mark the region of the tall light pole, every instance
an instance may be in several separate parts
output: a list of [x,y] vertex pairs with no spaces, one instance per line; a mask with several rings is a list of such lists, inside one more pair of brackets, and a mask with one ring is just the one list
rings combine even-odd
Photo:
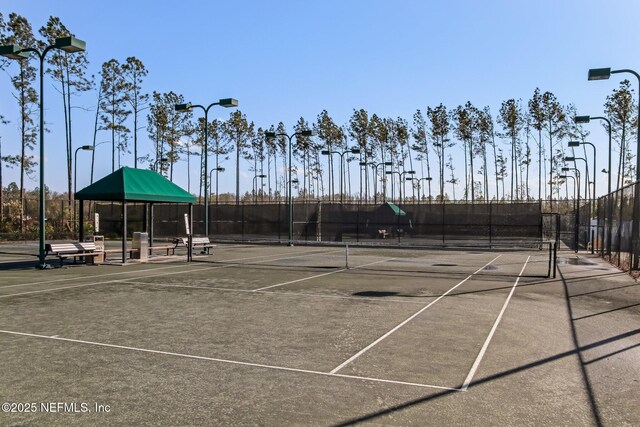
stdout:
[[[608,177],[608,183],[607,194],[610,195],[612,191],[611,184],[611,168],[612,146],[612,130],[611,123],[608,118],[600,116],[575,116],[574,119],[575,123],[580,124],[589,123],[591,119],[597,119],[605,121],[607,123],[608,137],[608,167],[607,171]],[[610,255],[611,251],[611,237],[610,232],[612,225],[612,204],[608,199],[612,196],[608,196],[607,201],[607,224],[609,232],[609,236],[607,240],[607,254]],[[594,197],[595,195],[595,178],[594,180]],[[595,161],[594,163],[594,171],[595,169]],[[601,254],[605,254],[602,250]],[[594,155],[595,153],[595,146],[594,148]]]
[[[589,220],[588,237],[591,241],[591,219],[594,212],[593,203],[596,199],[596,185],[597,151],[595,145],[589,142],[583,141],[569,141],[568,144],[569,147],[578,147],[581,145],[590,145],[593,149],[594,156],[593,159],[593,193],[592,197],[590,197],[588,202],[589,206],[588,213],[589,211]],[[592,240],[591,245],[591,252],[594,253],[594,243]],[[588,176],[587,179],[588,182]]]
[[[637,134],[636,174],[636,184],[634,187],[634,201],[632,227],[632,260],[631,269],[638,269],[640,256],[637,255],[640,250],[638,242],[640,238],[639,234],[640,232],[640,189],[637,184],[640,179],[640,75],[633,70],[627,69],[611,70],[611,68],[600,68],[596,69],[590,69],[588,73],[588,80],[604,80],[609,79],[611,74],[626,73],[633,74],[638,80],[639,85],[638,98],[639,96],[638,105]],[[611,176],[611,169],[609,166],[609,176]]]
[[[578,251],[578,226],[579,218],[578,209],[576,209],[576,183],[577,181],[578,193],[578,201],[579,199],[579,177],[576,181],[576,178],[570,175],[559,175],[558,178],[565,179],[569,178],[573,179],[574,183],[574,210],[576,218],[575,222],[574,231],[574,237],[576,245],[575,253],[579,252]],[[562,168],[563,171],[571,170],[571,168]],[[574,169],[578,173],[580,172],[574,168]]]
[[165,157],[161,157],[156,159],[153,164],[154,166],[153,170],[162,175],[162,166],[160,166],[160,170],[158,170],[158,166],[159,162],[161,164],[166,163],[170,160],[169,159]]
[[285,133],[267,132],[264,133],[266,139],[282,136],[287,137],[288,141],[288,213],[289,231],[288,236],[288,245],[293,247],[293,208],[292,185],[292,138],[295,136],[300,136],[309,137],[314,136],[314,132],[310,130],[303,130],[289,135]]
[[578,141],[569,141],[568,144],[569,147],[578,147],[581,145],[590,145],[593,149],[594,154],[593,163],[593,197],[591,198],[595,199],[596,197],[596,183],[597,157],[597,153],[595,145],[589,142],[583,141],[584,142]]
[[323,155],[329,155],[336,154],[340,155],[341,160],[340,161],[340,202],[343,203],[343,199],[344,191],[343,186],[344,164],[344,155],[349,153],[354,154],[360,154],[361,150],[358,148],[353,148],[340,152],[341,151],[322,150],[321,153]]
[[209,172],[209,181],[213,180],[211,175],[215,170],[216,174],[216,206],[218,203],[218,172],[224,172],[226,168],[217,166],[216,168],[212,168]]
[[[182,112],[191,112],[195,108],[201,108],[204,112],[204,148],[203,152],[204,160],[204,170],[208,171],[208,113],[211,107],[218,105],[227,108],[238,106],[238,100],[231,98],[226,98],[210,104],[206,107],[199,105],[192,105],[191,103],[181,104],[175,104],[175,111]],[[204,181],[204,195],[205,225],[205,236],[209,236],[208,189],[208,177],[205,172]]]
[[257,203],[257,179],[259,178],[261,179],[266,178],[266,175],[262,174],[258,174],[260,175],[255,175],[253,178],[254,199],[254,203]]
[[85,145],[77,148],[74,153],[74,187],[73,206],[74,220],[74,224],[77,231],[77,226],[76,219],[77,221],[76,213],[75,198],[75,194],[77,191],[77,154],[79,150],[88,151],[93,151],[95,147],[91,145]]
[[399,190],[400,194],[400,200],[399,204],[402,205],[403,198],[402,195],[403,195],[404,179],[406,174],[414,175],[416,171],[410,170],[409,171],[405,171],[401,172],[397,171],[386,171],[386,175],[390,175],[397,174],[399,175],[399,182],[400,186]]
[[[564,162],[574,162],[574,163],[578,160],[584,161],[586,167],[585,171],[588,171],[588,164],[586,159],[585,158],[577,157],[573,157],[568,156],[564,157]],[[587,192],[588,190],[588,174],[589,173],[585,172],[585,199],[588,198]],[[577,167],[575,170],[578,171]],[[579,189],[579,184],[578,187]]]
[[[418,186],[418,192],[419,192],[418,196],[420,197],[420,190],[422,187],[422,198],[424,198],[424,188],[421,184],[421,181],[425,181],[429,182],[429,185],[432,178],[433,177],[414,178],[416,177],[407,177],[406,180],[409,181],[416,181]],[[431,192],[429,192],[429,203],[431,203]]]
[[378,171],[378,167],[381,166],[391,166],[394,164],[390,161],[377,163],[373,162],[369,162],[363,161],[365,162],[360,162],[360,166],[365,166],[370,165],[374,171],[374,204],[377,204],[377,189]]
[[39,261],[35,268],[44,269],[51,267],[45,262],[45,233],[46,229],[45,220],[45,203],[44,160],[45,156],[44,145],[44,63],[46,54],[53,49],[58,49],[70,53],[80,52],[86,50],[86,43],[72,36],[56,38],[54,44],[47,46],[41,51],[35,48],[21,48],[16,45],[10,45],[0,46],[0,55],[12,59],[23,60],[29,57],[28,53],[32,52],[36,54],[40,61],[40,68],[39,72],[40,84],[39,110],[40,114],[40,157],[39,161],[40,165],[39,200],[40,198],[39,213]]

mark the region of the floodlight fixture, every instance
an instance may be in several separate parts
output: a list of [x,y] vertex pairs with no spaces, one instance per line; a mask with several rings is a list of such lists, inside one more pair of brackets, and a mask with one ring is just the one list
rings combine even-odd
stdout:
[[611,72],[611,68],[599,68],[595,69],[589,69],[588,74],[588,80],[605,80],[610,78]]
[[10,59],[19,60],[28,59],[29,55],[27,52],[22,52],[20,47],[17,45],[5,45],[0,47],[0,56],[2,56]]
[[81,52],[86,50],[86,43],[82,40],[78,39],[73,36],[66,36],[68,37],[56,38],[53,46],[58,49],[59,49],[68,53],[72,53]]

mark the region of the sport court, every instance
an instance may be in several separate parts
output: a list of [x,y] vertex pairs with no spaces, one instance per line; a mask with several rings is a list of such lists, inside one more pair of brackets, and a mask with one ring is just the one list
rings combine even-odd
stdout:
[[[558,279],[547,278],[549,263],[547,250],[417,249],[371,248],[318,246],[218,245],[213,255],[195,257],[192,264],[181,260],[125,266],[77,266],[44,272],[28,269],[1,270],[0,305],[0,345],[5,374],[1,386],[4,401],[47,402],[92,402],[109,405],[110,413],[48,414],[2,414],[3,423],[120,424],[190,424],[338,425],[365,422],[389,425],[464,423],[474,424],[559,422],[580,425],[639,421],[637,410],[621,411],[618,407],[631,408],[630,396],[622,392],[630,374],[638,372],[637,307],[599,316],[592,296],[624,285],[627,292],[635,289],[631,279],[594,259],[585,264],[561,256]],[[605,363],[614,363],[621,378],[611,384],[604,381]],[[20,250],[3,250],[0,262],[15,262]],[[569,298],[590,291],[587,302]],[[615,353],[590,365],[587,359]]]

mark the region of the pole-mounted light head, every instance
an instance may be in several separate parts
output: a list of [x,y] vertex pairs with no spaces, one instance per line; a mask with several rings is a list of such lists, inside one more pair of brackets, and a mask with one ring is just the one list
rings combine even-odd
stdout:
[[82,150],[89,151],[93,151],[94,149],[94,147],[90,145],[85,145],[80,147]]
[[2,56],[10,59],[21,60],[30,58],[28,52],[20,52],[21,48],[17,45],[5,45],[0,47],[0,56]]
[[237,100],[233,98],[227,98],[223,99],[220,99],[218,103],[221,106],[227,108],[236,107],[239,105],[238,100]]
[[358,148],[353,148],[350,150],[352,154],[360,154],[361,150]]
[[587,115],[585,116],[575,116],[574,119],[574,123],[578,124],[582,124],[589,123],[591,118],[591,117]]
[[416,173],[414,170],[412,170],[404,172],[407,174],[411,174],[412,175]]
[[362,166],[366,166],[369,164],[366,162],[362,161],[358,163],[360,164],[358,165]]
[[581,145],[580,141],[569,141],[568,144],[569,147],[579,147]]
[[328,150],[322,150],[321,153],[323,155],[329,155],[332,153]]
[[84,51],[86,50],[86,43],[82,40],[78,39],[73,36],[67,36],[69,37],[56,38],[54,43],[54,47],[58,49],[62,50],[68,53],[74,53]]
[[299,133],[300,136],[309,137],[315,136],[315,132],[312,130],[304,130],[300,132]]
[[388,166],[393,166],[393,162],[389,161],[383,163],[385,164],[383,165]]
[[611,74],[611,68],[599,68],[595,69],[590,69],[588,73],[588,79],[589,81],[594,80],[602,80],[609,79]]
[[267,131],[264,133],[265,138],[274,138],[276,137],[276,133],[275,132]]
[[563,172],[567,172],[573,169],[570,168],[568,167],[563,167],[562,170]]
[[181,104],[175,104],[175,111],[180,112],[188,112],[192,111],[192,104],[190,103],[185,103]]
[[576,159],[575,157],[567,156],[565,158],[564,156],[564,161],[570,162],[571,161],[575,161]]

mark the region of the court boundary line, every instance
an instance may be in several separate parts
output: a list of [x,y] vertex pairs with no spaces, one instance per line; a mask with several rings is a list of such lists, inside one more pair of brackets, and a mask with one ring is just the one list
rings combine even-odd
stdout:
[[501,255],[499,255],[461,281],[431,302],[393,328],[365,347],[338,366],[333,369],[330,373],[334,374],[354,361],[369,350],[388,337],[426,310],[435,304],[451,292],[466,282],[477,273],[501,257]]
[[[84,279],[88,279],[118,275],[141,273],[151,271],[163,270],[182,267],[186,268],[193,264],[181,262],[176,260],[176,262],[180,262],[180,264],[154,268],[156,267],[145,268],[133,271],[125,271],[78,277],[74,277],[54,279],[37,282],[23,283],[8,285],[4,286],[0,286],[0,290],[2,289],[25,286],[45,284],[55,283],[63,281],[72,281]],[[259,258],[265,258],[279,256],[285,254],[273,254],[271,255],[263,255],[227,260],[213,261],[219,263],[232,263],[238,261]],[[309,255],[319,253],[317,252],[311,252]],[[146,264],[151,265],[152,263]]]
[[[383,300],[377,297],[359,297],[338,295],[320,294],[314,294],[297,292],[277,291],[259,291],[247,289],[241,289],[214,287],[200,286],[180,285],[161,283],[154,283],[134,281],[130,280],[122,281],[121,283],[133,284],[147,286],[156,286],[183,289],[194,289],[227,292],[250,293],[257,293],[271,295],[281,295],[295,297],[308,297],[332,299],[341,299],[398,303],[416,305],[420,305],[424,303],[422,302],[406,300],[392,299],[387,298]],[[436,298],[436,296],[424,296],[424,298]]]
[[[51,292],[59,290],[71,289],[75,288],[122,282],[126,282],[129,280],[135,280],[138,278],[136,277],[128,279],[116,279],[66,286],[49,289],[44,289],[17,293],[2,295],[0,295],[0,299],[16,296],[28,295],[33,294]],[[239,265],[247,265],[245,264],[235,264],[232,263],[224,265],[219,265],[183,271],[165,272],[144,276],[147,277],[152,277],[190,273],[208,270],[226,268]],[[286,257],[266,260],[263,262],[275,261],[282,259],[288,259],[292,257],[288,256]],[[242,258],[233,261],[247,259],[264,258],[268,256]],[[317,252],[298,256],[296,257],[317,254]],[[155,270],[153,269],[146,269],[142,270],[137,270],[138,272],[142,271]],[[168,267],[154,269],[156,270],[170,268]],[[121,274],[119,273],[110,273],[110,275],[115,274]],[[277,255],[270,255],[271,258]],[[57,283],[60,280],[56,280]]]
[[504,303],[501,310],[496,319],[485,341],[461,387],[461,391],[466,391],[474,377],[477,370],[495,333],[500,322],[513,295],[521,277],[529,261],[530,257],[529,255],[511,289],[509,294]]
[[364,267],[385,262],[392,260],[397,258],[390,258],[380,261],[378,261],[351,268],[341,268],[337,270],[309,277],[281,283],[260,288],[253,290],[253,292],[264,291],[264,290],[299,282],[329,275],[339,273],[341,272],[359,268],[360,267]]
[[319,371],[256,363],[202,356],[158,350],[98,342],[61,337],[57,335],[51,336],[29,333],[5,330],[0,330],[0,333],[8,335],[36,338],[102,347],[140,352],[161,355],[208,361],[222,363],[259,368],[316,375],[329,377],[353,379],[357,380],[409,386],[424,388],[431,388],[452,391],[464,391],[459,388],[450,387],[427,384],[385,379],[380,378],[331,373]]

